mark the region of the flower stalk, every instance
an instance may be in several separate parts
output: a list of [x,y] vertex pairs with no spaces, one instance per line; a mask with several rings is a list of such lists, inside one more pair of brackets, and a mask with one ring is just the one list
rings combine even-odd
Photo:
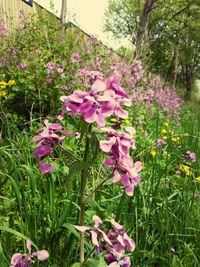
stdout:
[[[89,157],[89,146],[90,142],[89,138],[89,134],[91,131],[91,125],[89,125],[86,135],[85,147],[83,159],[83,162],[86,163],[86,168],[83,169],[81,173],[81,182],[80,201],[80,226],[82,226],[84,225],[85,213],[85,201],[86,203],[85,195],[85,191],[87,180],[87,168]],[[80,232],[80,263],[83,264],[84,260],[84,233]]]

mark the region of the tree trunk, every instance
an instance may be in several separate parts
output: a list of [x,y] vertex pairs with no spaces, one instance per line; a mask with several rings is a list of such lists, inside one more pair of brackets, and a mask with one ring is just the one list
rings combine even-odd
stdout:
[[192,71],[191,64],[186,64],[185,69],[185,83],[186,93],[186,97],[190,97],[192,89],[192,83],[193,75]]
[[175,49],[175,55],[174,62],[173,77],[173,87],[174,87],[176,86],[177,74],[179,63],[180,46],[180,43],[178,42]]
[[65,35],[65,29],[66,31],[65,26],[66,20],[67,4],[67,0],[62,0],[61,14],[60,19],[61,24],[62,36],[64,39]]
[[156,0],[146,0],[145,3],[143,11],[141,16],[140,17],[138,30],[136,40],[136,54],[138,58],[142,57],[142,43],[144,40],[144,38],[147,39],[148,24],[149,20],[149,15]]

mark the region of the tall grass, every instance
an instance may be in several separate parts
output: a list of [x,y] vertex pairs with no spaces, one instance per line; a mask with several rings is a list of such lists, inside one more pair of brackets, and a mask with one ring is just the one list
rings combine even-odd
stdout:
[[[200,154],[199,139],[200,130],[198,112],[195,116],[190,112],[184,112],[182,123],[177,129],[182,141],[180,146],[168,144],[167,148],[168,154],[158,153],[154,159],[149,153],[151,145],[144,148],[144,137],[138,136],[137,151],[132,157],[144,160],[144,169],[142,173],[142,183],[137,187],[133,198],[126,197],[120,186],[112,183],[108,180],[102,183],[110,174],[103,168],[101,156],[95,160],[94,165],[89,172],[89,184],[87,189],[86,220],[90,221],[93,214],[97,214],[103,218],[114,217],[117,221],[121,222],[136,242],[136,250],[130,255],[134,266],[179,266],[190,267],[199,265],[200,215],[199,200],[193,196],[199,193],[199,184],[193,181],[194,177],[200,175],[200,162],[198,158]],[[33,156],[34,144],[30,141],[33,136],[33,131],[15,132],[12,139],[5,140],[1,143],[0,152],[0,185],[1,189],[0,196],[0,267],[8,266],[11,255],[15,252],[25,249],[25,239],[31,239],[36,248],[49,250],[50,256],[48,262],[43,265],[53,267],[59,266],[68,267],[78,260],[78,250],[79,235],[71,224],[78,224],[80,181],[77,158],[81,152],[72,153],[68,150],[57,152],[54,166],[55,170],[54,174],[42,176],[39,172],[37,163]],[[194,151],[197,156],[197,161],[193,166],[193,176],[176,176],[176,170],[181,160],[181,156],[186,150]],[[163,120],[158,115],[150,121],[151,140],[159,138],[159,130],[162,126]],[[92,246],[86,241],[86,254],[92,253]],[[65,144],[68,149],[71,145],[70,140]],[[98,185],[100,185],[94,194],[90,195]]]

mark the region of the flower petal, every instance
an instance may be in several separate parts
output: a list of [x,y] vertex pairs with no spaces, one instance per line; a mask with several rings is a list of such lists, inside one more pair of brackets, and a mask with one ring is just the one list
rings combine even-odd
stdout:
[[110,152],[112,147],[115,143],[116,142],[116,138],[114,136],[112,137],[108,140],[102,141],[100,141],[100,148],[103,152],[108,153]]
[[36,252],[35,251],[34,255],[37,256],[38,260],[42,261],[46,260],[49,256],[49,255],[48,251],[44,250],[41,250]]
[[121,176],[118,170],[115,170],[113,173],[112,182],[115,183],[120,181],[121,177]]
[[102,225],[102,221],[100,217],[96,215],[94,215],[92,219],[94,221],[95,225],[94,227],[97,228],[101,223]]
[[73,225],[78,231],[83,232],[84,232],[91,229],[90,227],[85,226],[81,226]]
[[45,162],[41,161],[39,162],[40,168],[40,172],[43,174],[49,173],[53,172],[53,167],[51,166],[52,165]]
[[31,253],[31,241],[29,240],[26,241],[26,246],[29,252],[30,255]]

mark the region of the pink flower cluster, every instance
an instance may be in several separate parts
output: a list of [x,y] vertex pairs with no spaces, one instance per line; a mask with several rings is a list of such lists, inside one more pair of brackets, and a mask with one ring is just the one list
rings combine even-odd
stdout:
[[132,95],[132,100],[133,104],[145,105],[147,108],[152,107],[155,100],[155,90],[149,89],[146,90],[144,87],[140,87],[136,89]]
[[79,54],[74,53],[71,58],[71,62],[73,63],[76,62],[80,62],[81,60],[81,58]]
[[141,61],[137,60],[134,60],[131,64],[126,62],[127,61],[123,60],[119,63],[115,63],[115,61],[112,61],[112,65],[113,65],[112,69],[116,70],[122,78],[122,86],[128,86],[129,89],[133,88],[143,77],[144,73],[144,70],[142,66]]
[[[43,161],[46,158],[52,153],[53,149],[52,145],[57,145],[65,139],[65,136],[72,136],[73,134],[72,132],[67,130],[63,130],[62,127],[60,123],[49,123],[48,120],[44,120],[45,127],[35,132],[39,134],[33,138],[33,142],[38,142],[37,146],[34,152],[34,154],[39,162],[40,168],[40,170],[42,174],[49,173],[53,172],[53,168],[50,164]],[[60,136],[57,134],[64,134],[64,136]]]
[[76,73],[75,78],[81,78],[81,83],[83,83],[85,89],[86,88],[87,88],[89,83],[91,86],[91,84],[95,82],[94,81],[98,79],[102,80],[103,76],[103,74],[101,72],[97,71],[91,71],[86,67],[82,68],[79,68]]
[[59,74],[62,80],[65,78],[64,68],[61,66],[57,66],[55,62],[51,61],[46,64],[45,65],[48,75],[47,74],[46,81],[49,85],[50,84],[53,82],[52,75],[55,74]]
[[190,161],[192,162],[196,162],[196,154],[194,152],[188,151],[185,153],[185,158]]
[[104,257],[109,267],[121,267],[119,266],[127,267],[131,267],[131,262],[129,257],[125,256],[126,249],[131,252],[133,252],[135,248],[135,244],[133,240],[128,236],[123,227],[119,224],[113,219],[111,221],[112,228],[106,234],[103,228],[103,222],[96,214],[93,218],[94,223],[94,227],[82,226],[73,226],[78,230],[82,232],[87,231],[90,235],[91,242],[95,246],[97,253],[104,252]]
[[48,74],[55,73],[62,73],[64,72],[64,68],[60,66],[56,66],[56,63],[52,61],[48,62],[45,66],[47,68],[47,72]]
[[26,245],[29,252],[28,254],[20,253],[16,253],[12,256],[11,260],[10,267],[27,267],[31,266],[34,261],[33,260],[34,257],[37,257],[39,261],[44,261],[48,259],[49,255],[49,253],[45,250],[41,250],[31,253],[31,241],[29,240],[27,240]]
[[134,187],[140,183],[141,179],[138,173],[142,170],[142,162],[138,161],[134,163],[129,153],[129,148],[135,148],[135,144],[133,140],[133,135],[134,137],[135,132],[134,128],[130,127],[126,127],[125,129],[127,133],[105,128],[104,131],[107,135],[107,140],[100,141],[100,149],[104,152],[110,154],[110,157],[106,158],[104,164],[106,167],[115,169],[113,171],[112,181],[115,183],[118,182],[125,187],[125,193],[129,196],[133,196],[134,191]]
[[178,95],[175,89],[174,88],[170,89],[171,88],[158,87],[156,84],[156,87],[151,89],[146,89],[143,87],[138,88],[132,95],[132,103],[138,105],[138,104],[146,106],[147,108],[152,107],[155,103],[156,105],[158,104],[163,112],[166,116],[168,118],[175,117],[177,122],[179,122],[180,118],[180,110],[182,103],[182,99]]
[[166,142],[164,139],[160,138],[159,137],[156,141],[157,148],[158,147],[159,147],[167,143]]
[[171,88],[158,88],[155,92],[155,98],[156,100],[159,104],[161,108],[166,115],[167,118],[175,117],[177,122],[181,121],[180,120],[180,109],[183,102],[181,98],[182,97],[179,97],[175,89],[176,88],[169,89]]
[[[76,116],[76,115],[80,114],[81,118],[88,123],[92,123],[96,122],[99,127],[105,127],[106,123],[106,118],[110,116],[114,116],[118,118],[127,119],[128,117],[128,112],[123,109],[122,106],[131,106],[131,101],[128,97],[126,93],[119,83],[119,78],[116,74],[109,79],[105,79],[97,77],[91,86],[90,91],[86,91],[76,90],[69,96],[62,96],[61,99],[65,104],[63,110],[67,110],[67,107],[71,112],[72,116]],[[64,116],[64,112],[60,115]]]
[[26,70],[28,66],[26,64],[22,63],[21,62],[18,66],[18,69],[21,70]]

